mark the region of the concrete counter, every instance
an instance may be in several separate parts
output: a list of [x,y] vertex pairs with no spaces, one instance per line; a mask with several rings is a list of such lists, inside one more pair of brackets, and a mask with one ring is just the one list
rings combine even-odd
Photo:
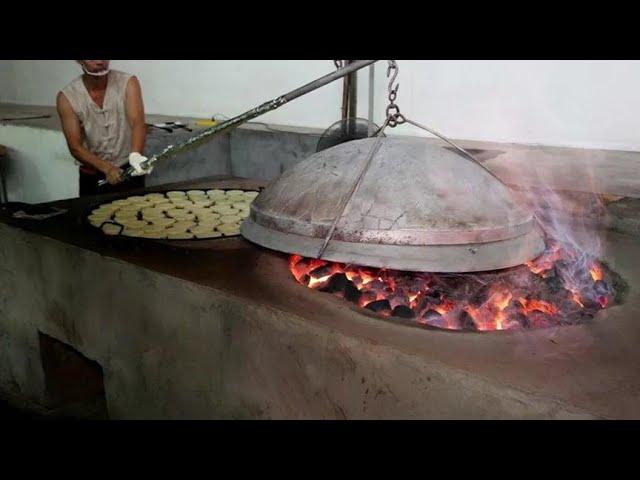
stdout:
[[[93,199],[55,202],[70,209],[69,214],[33,225],[3,217],[0,223],[0,390],[35,403],[45,401],[45,386],[38,345],[38,331],[65,342],[102,366],[110,418],[529,418],[640,418],[640,328],[639,319],[640,244],[639,239],[610,232],[606,233],[606,259],[632,286],[624,304],[603,311],[589,324],[521,333],[497,332],[482,334],[431,330],[378,317],[343,300],[299,285],[289,274],[286,256],[260,248],[240,238],[191,243],[186,249],[155,242],[112,241],[89,230],[78,217]],[[250,180],[216,178],[165,188],[254,187],[259,184]]]

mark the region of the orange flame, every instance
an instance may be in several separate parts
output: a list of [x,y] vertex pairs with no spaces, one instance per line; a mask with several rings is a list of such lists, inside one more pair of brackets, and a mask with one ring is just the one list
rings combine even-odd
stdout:
[[415,293],[411,293],[408,295],[409,303],[409,304],[412,309],[416,307],[417,305],[417,299],[418,297],[421,293],[421,291],[419,291]]
[[554,266],[555,262],[559,260],[562,256],[562,252],[558,244],[550,248],[548,252],[543,253],[540,257],[531,261],[525,263],[532,273],[544,276],[544,272],[548,271]]
[[554,305],[544,301],[540,300],[530,300],[523,298],[519,298],[518,300],[522,306],[523,313],[528,314],[534,311],[538,311],[552,315],[558,314],[558,309]]
[[309,281],[308,286],[308,287],[313,288],[317,287],[317,286],[322,284],[326,281],[329,280],[332,275],[333,274],[330,274],[316,279],[312,277]]
[[507,326],[507,319],[504,311],[508,306],[512,298],[511,292],[501,290],[493,293],[487,301],[481,307],[477,308],[471,305],[464,306],[464,309],[472,318],[478,330],[504,330]]
[[603,279],[603,273],[602,269],[599,264],[594,263],[590,269],[590,273],[593,280],[595,282]]
[[498,310],[501,311],[505,309],[508,305],[512,298],[512,294],[509,292],[496,292],[490,299]]
[[495,327],[498,330],[503,330],[505,326],[506,317],[504,311],[508,305],[512,298],[512,294],[509,292],[498,292],[491,297],[493,304],[498,311],[497,312],[494,319]]
[[445,315],[451,311],[455,306],[455,305],[451,300],[447,299],[443,299],[443,301],[438,305],[432,307],[433,310],[444,316]]
[[581,302],[580,297],[577,291],[572,291],[572,300],[576,303],[582,308],[584,308],[584,304]]
[[[342,273],[360,293],[358,303],[362,308],[376,301],[388,300],[391,309],[384,309],[377,313],[387,316],[398,306],[408,307],[414,312],[417,323],[431,323],[422,316],[429,310],[437,312],[442,318],[432,320],[440,327],[452,329],[465,328],[461,322],[460,312],[467,312],[478,330],[504,330],[520,326],[522,321],[515,312],[528,316],[535,311],[552,316],[560,313],[560,309],[551,302],[528,298],[537,293],[525,291],[523,285],[510,285],[502,281],[492,284],[488,296],[482,305],[472,304],[470,300],[457,300],[455,291],[447,291],[447,281],[439,282],[437,274],[409,274],[405,273],[331,262],[291,254],[288,267],[296,280],[310,288],[321,289],[336,274]],[[526,264],[532,274],[546,277],[548,272],[558,260],[576,260],[572,250],[562,248],[556,244],[535,260]],[[582,290],[570,280],[563,279],[564,299],[570,299],[582,308],[586,308],[582,301]],[[595,261],[588,270],[593,282],[604,278],[604,267]],[[602,308],[606,308],[612,299],[607,294],[595,298]],[[515,297],[519,305],[517,309],[508,308]],[[581,284],[590,277],[582,270],[584,277],[576,279]],[[434,298],[426,296],[426,292],[435,292]],[[473,289],[469,289],[469,295],[473,295]]]

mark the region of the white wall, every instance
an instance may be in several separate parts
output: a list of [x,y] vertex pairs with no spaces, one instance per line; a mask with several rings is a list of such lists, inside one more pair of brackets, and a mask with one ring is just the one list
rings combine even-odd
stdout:
[[36,129],[24,126],[5,125],[0,128],[0,143],[8,148],[8,161],[2,168],[5,179],[8,200],[32,203],[37,203],[76,197],[79,189],[79,176],[78,167],[69,153],[65,139],[60,132],[54,130]]
[[[413,61],[399,60],[401,86],[397,100],[404,114],[453,138],[473,140],[628,150],[640,150],[640,132],[636,118],[640,108],[640,61]],[[137,74],[142,83],[147,111],[151,113],[193,116],[209,116],[216,113],[232,116],[289,91],[334,69],[332,60],[180,61],[113,60],[113,67]],[[52,105],[57,91],[79,72],[79,68],[72,60],[55,61],[0,61],[0,102]],[[324,128],[340,118],[341,82],[338,81],[255,120],[281,124]],[[386,63],[380,61],[376,66],[376,122],[382,122],[386,98]],[[362,70],[359,77],[359,115],[367,117],[367,70]],[[404,126],[395,130],[398,134],[421,134],[412,127]]]

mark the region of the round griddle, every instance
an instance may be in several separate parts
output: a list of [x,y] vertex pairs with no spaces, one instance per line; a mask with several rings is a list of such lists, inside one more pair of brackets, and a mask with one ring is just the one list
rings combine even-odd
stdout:
[[[232,235],[226,235],[215,238],[204,238],[200,239],[196,238],[179,240],[146,238],[142,237],[133,237],[119,234],[115,235],[107,235],[101,229],[104,224],[112,224],[121,227],[121,233],[124,227],[113,220],[104,222],[100,226],[96,227],[89,222],[88,217],[95,209],[104,204],[112,202],[119,199],[124,199],[133,196],[143,196],[149,193],[160,193],[165,194],[170,191],[185,191],[192,190],[192,187],[186,190],[182,189],[173,189],[164,191],[142,192],[133,194],[129,193],[107,201],[93,202],[83,211],[81,220],[84,226],[89,229],[92,233],[100,235],[105,239],[112,240],[117,243],[123,242],[126,244],[146,244],[150,242],[154,244],[164,244],[175,247],[194,248],[205,248],[208,242],[216,242],[216,245],[222,241],[235,240],[242,238],[240,233]],[[246,191],[261,192],[262,188],[251,188],[251,189],[236,187],[220,188],[222,187],[212,187],[208,189],[222,190],[226,191],[233,190],[241,190]]]

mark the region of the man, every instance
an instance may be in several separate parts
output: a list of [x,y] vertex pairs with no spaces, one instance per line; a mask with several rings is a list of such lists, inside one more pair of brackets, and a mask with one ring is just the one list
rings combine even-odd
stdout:
[[[144,173],[139,168],[140,163],[147,159],[140,154],[144,149],[146,137],[145,117],[141,87],[136,77],[126,73],[109,69],[109,60],[77,60],[84,72],[57,94],[57,109],[70,153],[80,164],[80,196],[121,191],[144,187],[144,176],[138,176],[122,184],[124,170],[128,163],[136,167],[138,174]],[[106,177],[109,185],[98,187],[98,182]]]

